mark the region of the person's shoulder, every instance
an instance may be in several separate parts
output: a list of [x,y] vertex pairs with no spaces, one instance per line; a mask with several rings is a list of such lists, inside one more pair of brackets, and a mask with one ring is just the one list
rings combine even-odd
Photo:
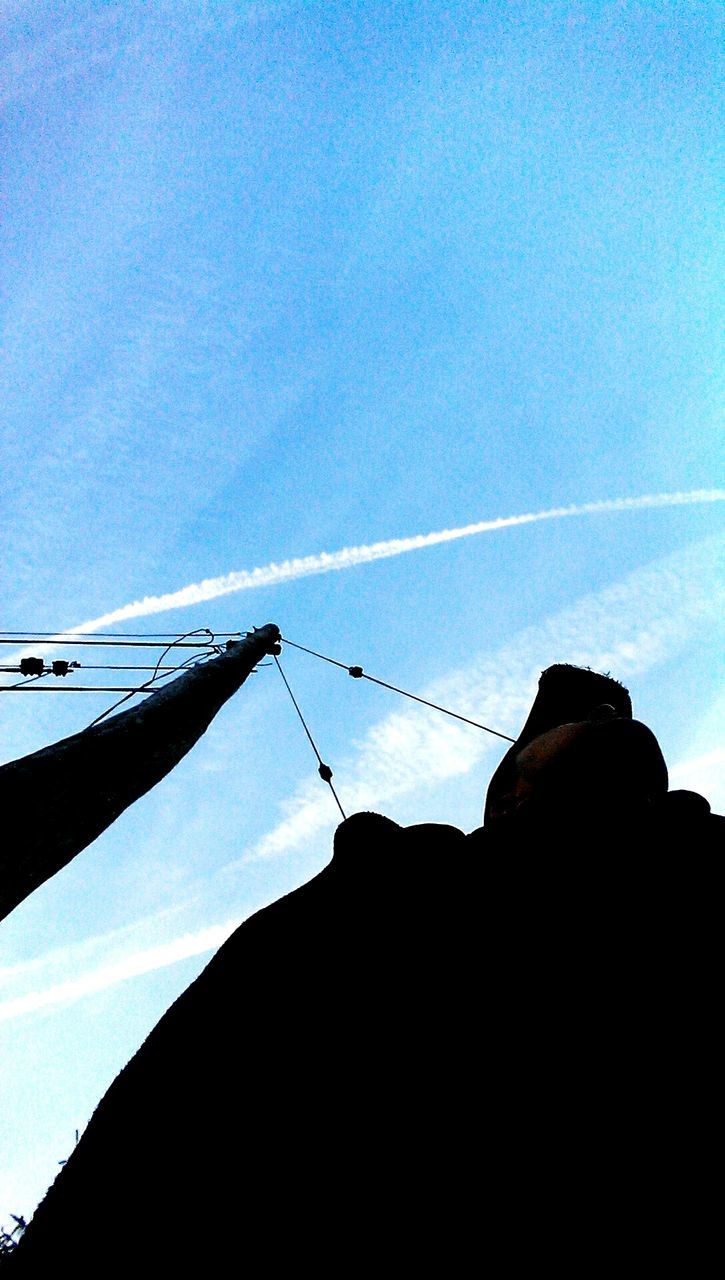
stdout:
[[661,847],[673,851],[686,851],[692,854],[718,853],[722,855],[725,851],[725,817],[712,812],[709,802],[700,794],[690,790],[680,789],[667,792],[658,806],[654,818],[653,826]]

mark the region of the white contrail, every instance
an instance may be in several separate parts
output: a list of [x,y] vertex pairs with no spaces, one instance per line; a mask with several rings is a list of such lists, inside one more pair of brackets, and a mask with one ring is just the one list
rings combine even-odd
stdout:
[[0,1022],[53,1005],[72,1002],[105,989],[122,981],[175,964],[182,960],[219,948],[242,922],[242,916],[182,936],[167,943],[139,951],[114,962],[88,971],[77,978],[60,983],[39,992],[32,992],[0,1004]]
[[116,609],[72,629],[74,634],[92,632],[104,626],[198,604],[235,592],[275,585],[302,577],[346,569],[420,549],[513,526],[604,512],[616,512],[721,501],[725,499],[725,489],[711,489],[612,499],[499,518],[419,535],[346,548],[330,553],[324,552],[203,580],[164,595],[147,597]]

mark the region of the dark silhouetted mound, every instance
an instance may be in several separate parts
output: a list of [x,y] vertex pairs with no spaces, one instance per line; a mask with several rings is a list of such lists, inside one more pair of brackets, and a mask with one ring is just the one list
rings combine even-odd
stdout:
[[[719,1148],[721,912],[722,822],[692,793],[666,793],[659,747],[648,729],[624,718],[585,719],[604,698],[571,698],[563,720],[551,706],[529,721],[515,752],[518,808],[469,836],[446,825],[402,828],[379,814],[357,814],[338,827],[333,860],[314,880],[245,922],[161,1021],[102,1101],[76,1150],[39,1209],[11,1262],[17,1276],[49,1276],[65,1263],[76,1277],[101,1277],[117,1266],[163,1268],[158,1274],[220,1276],[464,1275],[474,1267],[505,1275],[547,1264],[570,1276],[658,1261],[699,1273],[715,1186],[709,1162]],[[546,737],[563,724],[581,727]]]

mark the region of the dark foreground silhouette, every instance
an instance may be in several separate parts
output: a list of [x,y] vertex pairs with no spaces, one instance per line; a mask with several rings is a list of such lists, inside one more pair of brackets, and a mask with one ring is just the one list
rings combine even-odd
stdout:
[[161,1021],[104,1097],[72,1156],[38,1210],[8,1268],[16,1276],[50,1276],[62,1263],[83,1278],[143,1266],[171,1275],[240,1276],[464,1275],[483,1269],[495,1275],[533,1274],[531,1264],[578,1276],[650,1268],[655,1257],[697,1274],[717,1193],[710,1162],[717,1146],[720,1083],[719,988],[723,821],[692,793],[667,793],[667,771],[651,731],[631,720],[625,691],[569,667],[546,672],[528,726],[491,781],[485,826],[469,835],[443,825],[401,827],[379,814],[355,814],[337,829],[333,860],[317,877],[244,923]]

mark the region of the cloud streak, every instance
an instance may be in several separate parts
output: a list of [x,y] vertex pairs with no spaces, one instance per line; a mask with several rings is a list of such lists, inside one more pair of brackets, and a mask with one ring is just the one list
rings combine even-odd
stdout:
[[131,978],[169,966],[187,958],[219,948],[241,923],[242,916],[183,935],[166,943],[129,954],[112,963],[88,970],[78,977],[38,991],[34,991],[0,1003],[0,1022],[55,1005],[70,1003]]
[[349,569],[362,565],[457,540],[527,524],[603,513],[634,511],[717,502],[725,500],[725,489],[708,489],[611,499],[486,520],[455,528],[345,548],[332,552],[324,552],[203,580],[159,596],[149,596],[120,607],[74,628],[73,632],[79,634],[93,632],[101,627],[206,602],[231,593],[278,585],[304,577]]
[[[700,542],[643,567],[606,589],[586,596],[540,624],[521,630],[508,645],[492,654],[481,654],[462,669],[451,673],[426,688],[421,696],[515,736],[530,706],[541,670],[557,660],[611,672],[623,679],[646,672],[677,654],[699,633],[717,626],[725,610],[725,591],[713,573],[713,561],[721,542],[716,538]],[[346,813],[390,803],[470,772],[492,751],[500,753],[504,744],[482,732],[450,721],[423,707],[392,714],[373,727],[360,745],[356,759],[337,764],[338,791]],[[284,804],[284,817],[240,862],[275,857],[295,850],[330,827],[330,802],[313,773]]]

